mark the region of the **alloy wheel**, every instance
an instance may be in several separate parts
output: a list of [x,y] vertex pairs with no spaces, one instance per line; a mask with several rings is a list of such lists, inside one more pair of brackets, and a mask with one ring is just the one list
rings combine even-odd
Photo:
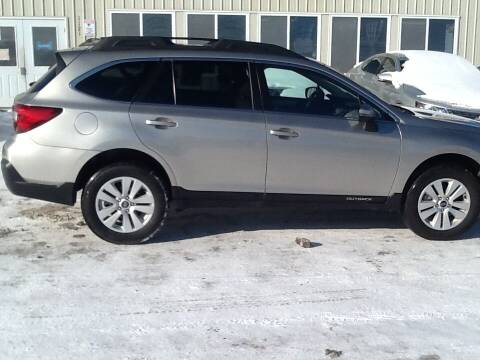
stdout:
[[114,231],[122,233],[131,233],[142,229],[150,220],[154,212],[155,202],[152,192],[146,184],[136,178],[130,177],[117,177],[106,182],[99,190],[96,196],[95,205],[96,213],[101,222],[108,228]]
[[427,185],[421,193],[418,202],[418,213],[422,222],[430,228],[435,230],[444,231],[452,229],[459,225],[468,215],[470,208],[471,200],[469,191],[464,184],[457,180],[449,178],[443,178],[434,181]]

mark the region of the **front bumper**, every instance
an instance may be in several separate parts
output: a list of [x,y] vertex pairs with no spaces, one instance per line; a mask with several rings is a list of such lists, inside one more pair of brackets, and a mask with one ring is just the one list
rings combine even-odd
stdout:
[[73,183],[64,183],[60,185],[50,185],[26,182],[7,159],[3,158],[1,161],[1,169],[5,183],[10,192],[16,195],[67,205],[75,205],[76,195]]

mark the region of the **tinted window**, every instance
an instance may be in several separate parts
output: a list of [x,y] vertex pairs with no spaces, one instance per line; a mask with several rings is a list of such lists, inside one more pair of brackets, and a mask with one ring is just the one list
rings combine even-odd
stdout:
[[434,19],[430,19],[429,24],[428,50],[446,52],[453,53],[454,42],[455,24],[454,20]]
[[353,112],[358,112],[360,102],[359,98],[348,90],[336,84],[320,74],[306,70],[264,66],[263,71],[265,81],[264,102],[266,110],[284,112],[340,117],[342,118]]
[[359,61],[362,61],[371,56],[377,54],[382,53],[386,51],[387,22],[387,18],[362,18],[361,21],[360,42]]
[[16,55],[16,49],[15,28],[13,27],[0,27],[0,66],[17,66]]
[[34,62],[34,66],[52,66],[55,62],[55,53],[57,50],[57,46],[56,27],[32,27],[33,52]]
[[[193,14],[188,14],[188,37],[207,38],[215,38],[215,15]],[[189,43],[192,44],[201,44],[204,42],[200,41],[190,40]]]
[[363,67],[363,70],[366,72],[376,75],[378,74],[380,66],[380,61],[377,59],[373,59],[367,64]]
[[251,91],[248,67],[246,63],[230,62],[190,61],[176,61],[174,65],[176,101],[178,105],[184,105],[248,109],[252,108]]
[[287,48],[287,16],[261,16],[261,42],[273,44],[281,46]]
[[246,17],[242,15],[218,15],[218,38],[221,39],[246,40]]
[[150,66],[151,70],[149,70],[145,84],[141,89],[135,99],[136,102],[141,102],[161,104],[174,104],[173,87],[172,64],[170,61],[160,61],[158,62],[153,62]]
[[169,14],[161,14],[145,13],[142,18],[143,22],[143,36],[163,36],[168,37],[172,36],[172,16]]
[[152,61],[139,61],[135,62],[128,62],[116,64],[97,72],[78,83],[76,87],[78,90],[90,95],[105,99],[121,101],[131,101],[133,97],[138,91],[141,85],[145,84],[146,80],[152,76],[155,72],[158,62]]
[[339,70],[341,72],[345,72],[352,68],[355,65],[357,56],[357,36],[358,20],[357,18],[343,17],[334,17],[332,24],[332,45],[331,54],[332,52],[331,62],[332,66]]
[[315,17],[292,16],[290,19],[290,49],[302,55],[312,58],[316,58],[317,54],[317,18]]
[[117,36],[131,36],[140,35],[140,21],[138,13],[113,13],[112,16],[112,35]]
[[426,19],[402,19],[401,40],[401,50],[425,50],[426,28]]

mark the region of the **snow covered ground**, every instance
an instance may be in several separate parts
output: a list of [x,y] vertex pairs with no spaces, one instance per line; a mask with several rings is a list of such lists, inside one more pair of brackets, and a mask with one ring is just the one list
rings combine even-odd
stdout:
[[[320,214],[311,211],[253,210],[194,210],[171,217],[164,234],[153,243],[139,246],[115,246],[97,239],[86,227],[77,206],[70,208],[17,197],[10,194],[0,179],[0,359],[326,359],[397,360],[480,359],[480,225],[476,226],[463,241],[433,242],[416,237],[392,215],[349,211]],[[308,238],[317,245],[307,250],[294,243],[299,236]],[[0,119],[0,143],[11,126],[9,120]]]

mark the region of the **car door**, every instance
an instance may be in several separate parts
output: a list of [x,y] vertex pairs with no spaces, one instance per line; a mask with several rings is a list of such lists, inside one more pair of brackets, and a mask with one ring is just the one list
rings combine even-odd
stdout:
[[265,64],[259,64],[257,68],[260,80],[267,124],[268,156],[266,186],[267,193],[376,196],[388,196],[393,182],[398,164],[400,152],[400,134],[396,123],[392,120],[382,116],[380,110],[374,109],[378,114],[377,131],[366,131],[359,120],[359,107],[366,104],[352,89],[323,73],[302,68]]
[[[145,145],[157,152],[171,168],[175,176],[178,186],[186,190],[199,191],[264,192],[265,188],[266,154],[265,121],[262,112],[254,110],[251,86],[249,64],[245,62],[212,60],[190,60],[161,61],[157,73],[152,75],[145,87],[131,106],[130,116],[137,134]],[[172,70],[174,79],[172,84]]]

